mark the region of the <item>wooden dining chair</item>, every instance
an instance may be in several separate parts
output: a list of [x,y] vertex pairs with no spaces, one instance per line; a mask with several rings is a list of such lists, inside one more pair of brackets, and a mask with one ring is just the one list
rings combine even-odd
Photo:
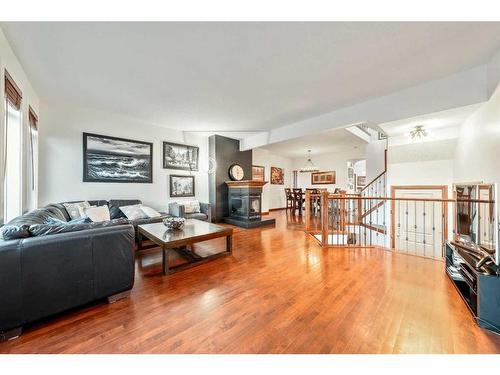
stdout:
[[290,188],[285,188],[286,202],[286,209],[293,209],[294,207],[294,197]]
[[295,188],[292,190],[294,201],[294,211],[297,210],[298,210],[300,215],[302,213],[302,209],[305,202],[304,194],[301,188]]

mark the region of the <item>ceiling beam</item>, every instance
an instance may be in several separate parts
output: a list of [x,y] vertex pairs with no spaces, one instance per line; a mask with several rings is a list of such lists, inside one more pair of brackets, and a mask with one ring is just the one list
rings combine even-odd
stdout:
[[346,127],[350,124],[354,124],[362,122],[376,124],[403,119],[486,101],[488,97],[487,78],[487,67],[484,65],[439,79],[418,85],[383,96],[377,97],[360,103],[318,116],[277,128],[265,133],[255,135],[247,137],[240,143],[242,151],[272,143],[280,142],[333,129]]

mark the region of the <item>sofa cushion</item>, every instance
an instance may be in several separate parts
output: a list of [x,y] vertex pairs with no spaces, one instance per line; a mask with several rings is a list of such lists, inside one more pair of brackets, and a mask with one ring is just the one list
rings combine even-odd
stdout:
[[31,225],[29,228],[29,233],[33,236],[42,236],[63,233],[72,232],[90,229],[120,225],[128,224],[128,221],[125,219],[118,219],[102,222],[93,222],[77,224],[63,224],[59,225],[39,224]]
[[163,219],[170,216],[170,215],[163,213],[162,212],[162,216],[153,218],[145,218],[133,220],[128,220],[129,223],[135,226],[145,224],[155,223],[162,222]]
[[15,218],[10,221],[7,225],[19,226],[23,225],[44,224],[49,217],[53,217],[53,213],[51,211],[44,208],[36,209]]
[[131,205],[141,204],[143,203],[139,200],[120,200],[112,199],[114,200],[109,200],[109,205],[110,215],[111,219],[121,218],[125,218],[126,217],[123,213],[119,208],[119,207]]
[[51,213],[51,216],[56,219],[58,219],[62,221],[67,221],[71,220],[71,219],[66,209],[62,203],[52,203],[44,207],[44,209]]
[[190,213],[192,214],[187,214],[185,215],[187,219],[194,219],[203,220],[207,220],[208,216],[206,214],[202,213]]
[[29,230],[29,226],[27,225],[6,225],[1,228],[0,235],[1,239],[6,240],[19,239],[26,238],[30,236]]

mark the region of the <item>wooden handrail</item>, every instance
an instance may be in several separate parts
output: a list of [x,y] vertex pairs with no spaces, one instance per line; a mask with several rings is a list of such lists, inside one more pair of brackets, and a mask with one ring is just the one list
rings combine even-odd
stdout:
[[488,200],[463,200],[449,199],[427,198],[403,198],[381,197],[353,197],[345,196],[329,195],[329,199],[335,199],[344,200],[348,199],[353,200],[371,200],[394,201],[417,201],[438,202],[442,202],[461,203],[465,202],[474,203],[483,203],[492,204],[496,202]]
[[365,190],[372,184],[386,173],[386,170],[385,170],[377,176],[368,183],[365,187],[361,189],[360,193],[361,193]]

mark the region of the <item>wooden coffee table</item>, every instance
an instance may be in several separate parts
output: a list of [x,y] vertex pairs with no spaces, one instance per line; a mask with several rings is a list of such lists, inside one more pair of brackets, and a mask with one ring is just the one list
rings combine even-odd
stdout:
[[[222,256],[232,253],[232,239],[233,229],[194,219],[186,219],[183,230],[170,230],[162,223],[157,223],[138,225],[139,242],[142,242],[142,236],[146,237],[157,245],[162,248],[162,256],[163,274],[165,275],[215,259]],[[188,249],[187,246],[200,242],[209,240],[220,237],[226,237],[226,250],[218,253],[207,256],[202,256]],[[174,267],[170,267],[169,260],[169,255],[173,250],[184,258],[188,262]]]

